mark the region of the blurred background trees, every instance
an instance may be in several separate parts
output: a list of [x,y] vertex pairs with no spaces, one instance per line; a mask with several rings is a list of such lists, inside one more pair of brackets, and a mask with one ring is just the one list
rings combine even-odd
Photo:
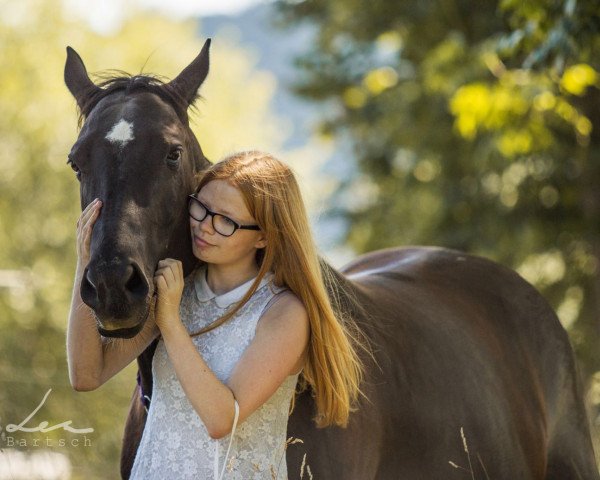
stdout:
[[[53,424],[72,419],[75,427],[93,427],[92,447],[51,448],[70,460],[57,465],[66,473],[53,478],[116,478],[122,431],[136,374],[133,365],[94,393],[76,393],[69,387],[65,355],[65,332],[75,266],[75,224],[80,212],[78,185],[66,163],[66,155],[77,135],[75,106],[62,81],[66,44],[78,50],[91,72],[113,68],[174,76],[197,54],[206,36],[212,36],[211,69],[192,123],[205,152],[212,161],[240,148],[261,148],[278,153],[300,173],[320,244],[335,238],[354,255],[384,247],[421,244],[450,247],[486,256],[512,267],[537,286],[556,309],[573,342],[585,381],[597,438],[600,400],[600,180],[599,15],[595,2],[578,0],[482,1],[450,0],[295,0],[263,5],[234,16],[181,20],[130,10],[121,26],[108,33],[98,34],[64,8],[60,0],[0,0],[0,112],[0,427],[23,420],[38,405],[49,388],[53,390],[35,419]],[[0,446],[0,478],[31,478],[3,475],[7,450],[3,441]],[[60,429],[43,435],[56,439],[72,437]],[[286,89],[293,82],[299,97],[293,101]],[[228,34],[220,27],[235,26]]]
[[[79,394],[70,388],[66,363],[65,334],[76,262],[76,222],[80,214],[79,185],[66,162],[68,153],[77,136],[77,114],[75,102],[64,85],[63,74],[67,44],[77,49],[91,73],[109,69],[121,69],[131,73],[154,72],[173,78],[197,55],[205,40],[198,35],[198,22],[171,20],[156,14],[137,13],[126,20],[120,29],[107,36],[92,31],[80,20],[68,17],[59,1],[26,0],[22,2],[0,1],[0,59],[0,226],[0,428],[0,478],[21,479],[39,478],[7,445],[7,436],[27,440],[20,450],[34,454],[45,450],[58,454],[53,457],[36,457],[46,478],[117,478],[123,428],[135,382],[135,363],[97,391]],[[268,104],[277,83],[271,74],[256,70],[252,56],[234,44],[221,41],[211,48],[211,74],[200,92],[205,98],[197,103],[197,114],[192,116],[193,127],[207,156],[212,159],[248,145],[278,148],[284,137]],[[36,426],[44,420],[53,425],[72,419],[74,428],[95,428],[88,436],[92,445],[71,446],[68,441],[83,437],[60,429],[45,433],[7,433],[6,424],[21,422],[38,406],[49,389],[53,390],[39,411],[27,426]],[[67,446],[58,447],[59,438],[66,440]],[[34,438],[42,440],[36,448],[31,444]],[[47,437],[51,448],[44,449]]]
[[403,244],[441,245],[487,256],[514,268],[543,292],[569,331],[587,385],[594,387],[590,400],[597,420],[600,361],[600,76],[600,13],[597,2],[581,0],[482,1],[452,0],[408,0],[400,2],[381,0],[309,0],[278,2],[281,25],[307,23],[316,26],[315,40],[297,63],[303,75],[296,85],[297,92],[306,98],[329,105],[329,115],[322,120],[321,131],[352,143],[357,172],[337,192],[334,214],[348,218],[347,241],[358,253]]

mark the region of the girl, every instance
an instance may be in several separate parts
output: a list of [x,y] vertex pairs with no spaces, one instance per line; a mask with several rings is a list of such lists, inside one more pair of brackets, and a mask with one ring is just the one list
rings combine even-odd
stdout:
[[[355,348],[365,346],[357,342],[329,301],[299,187],[290,168],[269,154],[253,151],[232,155],[202,173],[195,193],[188,198],[193,253],[201,262],[187,278],[183,278],[181,262],[169,258],[160,261],[153,280],[158,293],[154,314],[142,331],[140,344],[147,345],[152,339],[161,336],[153,360],[154,387],[147,421],[131,474],[133,479],[204,479],[225,477],[233,479],[287,479],[285,449],[288,417],[298,379],[302,389],[311,386],[317,410],[316,423],[319,427],[334,425],[345,427],[359,392],[363,369]],[[99,214],[100,204],[87,207],[80,218],[78,237],[80,259],[88,262],[91,227]],[[219,439],[230,440],[223,460],[219,451]],[[100,337],[82,340],[99,346]],[[129,352],[132,361],[139,352]],[[72,308],[71,317],[78,315]]]

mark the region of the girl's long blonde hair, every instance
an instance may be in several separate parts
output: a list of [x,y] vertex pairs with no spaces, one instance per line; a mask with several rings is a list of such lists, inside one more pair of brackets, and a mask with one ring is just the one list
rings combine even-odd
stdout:
[[[369,351],[368,344],[349,315],[331,305],[323,277],[328,272],[322,271],[299,186],[291,169],[281,161],[266,153],[255,151],[248,151],[231,155],[200,173],[196,193],[212,180],[218,179],[225,180],[240,190],[249,211],[266,236],[266,247],[257,251],[258,274],[250,289],[236,306],[216,321],[193,335],[198,335],[214,329],[234,316],[253,295],[265,274],[270,271],[274,273],[273,280],[275,285],[288,287],[303,302],[308,314],[311,330],[307,361],[300,377],[300,392],[310,386],[316,405],[317,413],[314,419],[318,428],[333,425],[346,427],[350,412],[356,410],[355,403],[362,392],[360,386],[364,373],[364,366],[357,352],[357,347]],[[338,308],[337,298],[340,292],[334,292],[334,300]]]

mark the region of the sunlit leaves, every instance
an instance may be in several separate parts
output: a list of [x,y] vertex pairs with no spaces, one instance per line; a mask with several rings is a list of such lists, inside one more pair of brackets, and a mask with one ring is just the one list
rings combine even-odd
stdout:
[[363,79],[363,83],[370,92],[374,95],[378,95],[385,90],[394,86],[398,81],[398,73],[392,68],[388,66],[375,69],[368,72]]
[[489,86],[480,82],[466,85],[458,89],[450,101],[450,109],[456,118],[456,126],[462,136],[468,139],[474,139],[479,129],[494,130],[519,117],[527,111],[528,105],[524,99],[511,93],[511,89],[503,86]]
[[496,146],[503,156],[510,158],[520,155],[524,155],[550,148],[554,142],[551,131],[557,120],[569,126],[574,132],[574,136],[580,144],[586,145],[592,129],[591,121],[564,97],[560,95],[559,88],[575,95],[582,95],[588,87],[594,85],[597,81],[596,71],[586,65],[577,65],[566,70],[558,86],[551,75],[539,74],[525,70],[503,70],[498,81],[489,83],[478,82],[465,85],[459,88],[450,99],[450,110],[455,117],[455,125],[460,135],[469,140],[474,140],[478,133],[492,133],[496,139]]
[[583,95],[588,87],[596,85],[598,87],[598,74],[594,68],[587,64],[578,64],[570,67],[565,70],[560,81],[560,85],[562,89],[571,94],[579,96]]
[[525,278],[532,283],[542,287],[549,285],[554,284],[563,279],[566,272],[566,265],[561,250],[554,249],[545,252],[541,254],[529,255],[519,267],[518,272]]
[[364,88],[352,86],[345,89],[343,93],[343,99],[344,103],[347,107],[352,109],[356,109],[360,108],[364,106],[367,100],[367,93]]

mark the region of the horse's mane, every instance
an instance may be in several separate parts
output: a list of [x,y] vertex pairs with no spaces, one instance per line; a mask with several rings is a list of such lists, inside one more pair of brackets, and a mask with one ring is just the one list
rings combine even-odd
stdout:
[[117,92],[123,92],[127,94],[142,90],[155,94],[165,101],[171,104],[181,118],[187,119],[187,111],[188,107],[193,107],[194,103],[200,96],[196,93],[191,102],[181,96],[177,90],[171,86],[165,78],[154,74],[144,74],[132,75],[126,72],[118,70],[111,70],[94,75],[101,81],[94,85],[99,88],[90,88],[89,92],[85,95],[85,100],[80,109],[79,124],[81,126],[83,122],[90,114],[93,109],[101,100],[110,95]]

